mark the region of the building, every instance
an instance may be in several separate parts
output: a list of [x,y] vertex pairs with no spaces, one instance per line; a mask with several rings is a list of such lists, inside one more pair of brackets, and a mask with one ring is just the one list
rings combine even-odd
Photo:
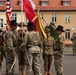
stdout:
[[[56,26],[58,25],[62,25],[63,26],[65,30],[65,34],[63,34],[65,38],[65,44],[72,44],[72,42],[70,40],[71,37],[74,32],[76,32],[76,0],[33,0],[36,6],[36,7],[35,11],[38,11],[39,10],[41,15],[46,21],[48,24],[49,26],[50,22],[54,22]],[[26,17],[24,13],[21,13],[21,0],[11,0],[13,11],[13,19],[16,19],[18,23],[19,22],[23,21],[27,22],[28,20],[27,21]],[[6,22],[6,17],[5,13],[6,9],[6,4],[5,0],[0,0],[0,26],[3,26]]]

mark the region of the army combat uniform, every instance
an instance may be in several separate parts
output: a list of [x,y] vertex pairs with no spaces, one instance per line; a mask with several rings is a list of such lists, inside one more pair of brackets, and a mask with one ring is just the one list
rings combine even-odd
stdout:
[[[41,50],[39,46],[40,46],[40,38],[38,33],[32,30],[33,31],[28,31],[27,35],[25,36],[26,38],[24,42],[22,43],[21,47],[24,46],[28,47],[27,48],[27,51],[28,55],[27,53],[28,59],[28,64],[27,71],[28,69],[27,75],[42,75],[41,70],[41,62],[40,64],[41,60],[41,56],[40,58],[41,54]],[[29,28],[33,27],[33,23],[29,22],[28,25]]]
[[7,32],[5,36],[6,42],[6,52],[5,50],[6,58],[6,75],[14,75],[14,66],[10,72],[10,70],[12,66],[14,61],[15,61],[15,58],[16,60],[18,56],[17,53],[18,40],[20,39],[19,36],[18,32],[16,30],[18,23],[17,25],[16,20],[11,20],[10,23],[10,28]]
[[[44,64],[44,68],[45,74],[43,75],[51,75],[50,71],[52,64],[53,55],[54,47],[54,38],[49,35],[48,37],[43,39],[43,54]],[[46,34],[49,34],[50,33],[50,29],[46,29]]]
[[[26,71],[26,55],[25,48],[22,48],[17,50],[20,50],[18,52],[19,64],[19,75],[25,75],[26,73],[25,69]],[[21,30],[18,31],[20,38],[21,36],[21,42],[19,44],[20,47],[21,43],[25,40],[23,39],[26,38],[25,36],[25,32],[21,32]],[[18,48],[19,48],[19,47],[18,47]]]
[[0,75],[1,75],[1,73],[2,61],[4,56],[3,45],[4,47],[3,41],[3,37],[0,33]]
[[63,57],[64,43],[64,38],[61,34],[63,33],[61,32],[65,32],[63,29],[63,27],[59,25],[56,29],[57,34],[54,45],[54,61],[56,73],[58,75],[63,75]]
[[6,75],[14,75],[14,69],[9,73],[11,67],[13,63],[16,56],[17,51],[17,47],[19,35],[18,34],[16,31],[12,31],[11,28],[6,34]]
[[75,54],[76,52],[76,36],[72,36],[71,39],[71,40],[73,43],[73,54]]

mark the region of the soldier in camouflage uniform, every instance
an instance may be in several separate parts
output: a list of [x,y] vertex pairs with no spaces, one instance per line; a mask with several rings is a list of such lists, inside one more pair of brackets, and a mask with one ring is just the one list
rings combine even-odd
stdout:
[[53,58],[54,45],[54,38],[50,36],[50,29],[48,28],[46,28],[45,31],[47,35],[47,38],[44,38],[43,41],[43,54],[44,64],[44,68],[45,74],[43,75],[52,75],[50,72],[50,71],[52,64],[52,58],[53,60],[52,56]]
[[63,28],[60,24],[56,29],[57,36],[56,37],[54,47],[54,61],[56,73],[58,75],[63,75],[63,57],[64,43],[64,38],[65,37],[61,36],[62,32],[64,32]]
[[3,41],[2,30],[0,28],[0,75],[1,75],[1,68],[2,64],[1,66],[3,58],[4,54],[3,47],[4,46]]
[[34,30],[35,26],[34,26],[33,22],[29,22],[27,26],[28,28],[28,32],[26,36],[25,41],[22,43],[20,48],[24,46],[28,47],[27,48],[28,57],[27,55],[28,59],[28,62],[29,64],[27,68],[28,72],[27,75],[33,75],[31,74],[36,75],[42,75],[41,70],[41,66],[40,61],[41,63],[40,59],[41,61],[40,57],[41,59],[40,55],[41,57],[41,49],[40,48],[41,44],[40,41],[41,43],[40,38],[38,32],[35,32]]
[[74,33],[72,37],[71,36],[71,40],[73,45],[73,54],[76,54],[76,33]]
[[6,39],[6,75],[14,75],[14,69],[11,69],[13,70],[9,73],[11,67],[13,63],[15,58],[18,56],[17,53],[17,48],[18,40],[19,36],[16,30],[17,26],[17,24],[15,20],[12,20],[10,23],[10,30],[8,30],[5,37]]
[[[26,55],[25,48],[21,48],[21,50],[20,48],[18,53],[19,63],[19,75],[26,75],[26,67],[25,69],[26,65],[25,63],[26,59],[25,60]],[[20,30],[18,31],[20,36],[22,40],[22,42],[20,44],[24,41],[24,36],[26,39],[25,35],[26,31],[25,33],[25,29],[24,31],[23,28],[25,25],[22,21],[18,26],[20,27]]]

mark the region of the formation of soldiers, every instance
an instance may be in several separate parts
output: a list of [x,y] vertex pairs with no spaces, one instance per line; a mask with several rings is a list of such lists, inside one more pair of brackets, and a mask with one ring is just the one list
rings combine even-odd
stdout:
[[[63,33],[61,32],[66,32],[62,29],[64,28],[60,25],[55,29],[57,34],[56,39],[54,39],[54,38],[50,36],[50,32],[51,33],[49,28],[45,28],[45,33],[46,31],[47,38],[40,38],[39,33],[34,31],[35,25],[34,26],[33,22],[28,22],[27,27],[28,31],[26,34],[26,31],[22,29],[21,29],[17,31],[16,30],[16,29],[18,25],[18,23],[14,20],[13,19],[10,23],[10,30],[8,30],[5,34],[5,38],[3,33],[2,35],[2,30],[0,30],[0,75],[1,75],[1,68],[2,64],[3,56],[5,56],[6,62],[6,75],[14,75],[14,65],[16,61],[17,57],[19,61],[19,75],[42,75],[41,66],[41,55],[42,55],[44,62],[44,75],[52,75],[51,71],[50,71],[51,69],[53,57],[54,57],[54,61],[56,73],[56,75],[63,75],[63,59],[64,55],[63,57],[64,43],[64,38],[61,34]],[[19,25],[21,28],[21,26],[25,26],[25,25],[22,21]],[[4,37],[6,41],[6,43],[4,46],[3,39]]]

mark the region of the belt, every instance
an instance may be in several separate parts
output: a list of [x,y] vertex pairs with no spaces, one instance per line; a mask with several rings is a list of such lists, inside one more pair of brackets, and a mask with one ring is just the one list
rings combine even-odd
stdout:
[[54,49],[54,51],[60,51],[60,49]]
[[46,48],[46,46],[49,47],[53,47],[50,45],[45,45]]

